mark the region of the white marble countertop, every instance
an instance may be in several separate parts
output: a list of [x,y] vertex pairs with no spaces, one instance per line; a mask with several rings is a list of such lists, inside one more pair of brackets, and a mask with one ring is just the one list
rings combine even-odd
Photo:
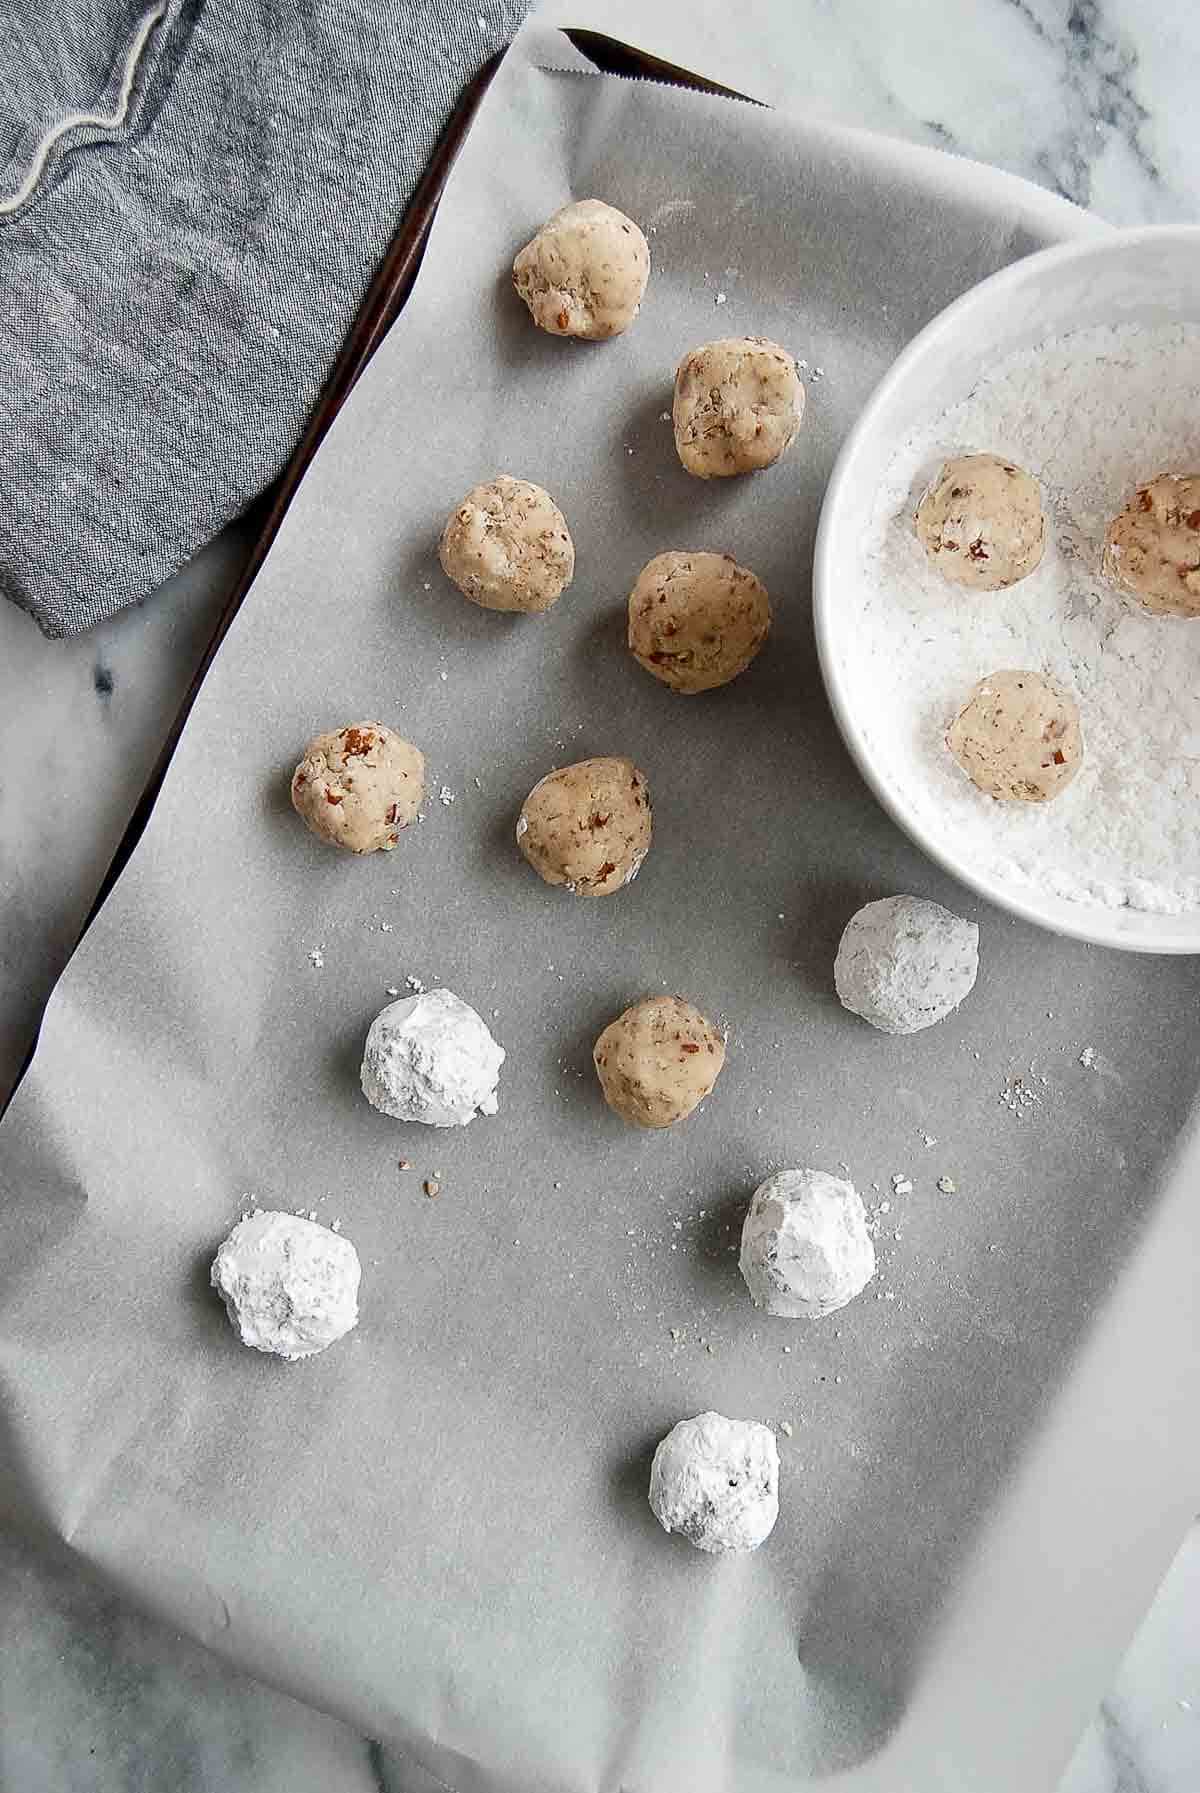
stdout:
[[[904,0],[742,0],[742,4],[646,7],[644,0],[591,0],[553,10],[565,22],[592,25],[774,103],[973,155],[1029,177],[1121,224],[1200,220],[1200,130],[1191,87],[1200,52],[1200,8],[1186,0]],[[225,1669],[198,1647],[149,1623],[20,1542],[0,1535],[0,1789],[14,1793],[120,1793],[137,1787],[183,1793],[359,1793],[431,1793],[433,1785],[340,1725]],[[157,596],[83,639],[48,644],[24,615],[0,604],[0,893],[0,1092],[7,1088],[203,647],[246,537],[235,530]],[[1200,1782],[1200,1529],[1189,1537],[1063,1781],[1061,1793],[1196,1793]]]

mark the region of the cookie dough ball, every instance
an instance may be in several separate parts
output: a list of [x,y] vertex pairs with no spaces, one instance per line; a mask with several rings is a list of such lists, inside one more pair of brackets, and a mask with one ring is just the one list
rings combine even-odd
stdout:
[[465,596],[482,608],[511,613],[542,613],[551,607],[574,576],[574,548],[564,517],[547,492],[535,484],[503,474],[470,490],[448,519],[438,546],[443,571]]
[[317,1354],[353,1329],[358,1319],[357,1296],[362,1266],[351,1241],[317,1223],[290,1213],[256,1210],[241,1220],[221,1245],[211,1267],[211,1283],[223,1299],[231,1325],[244,1345],[293,1361]]
[[646,1129],[663,1129],[686,1117],[710,1093],[724,1064],[725,1044],[714,1026],[690,1003],[678,995],[647,997],[627,1009],[604,1029],[595,1043],[593,1059],[606,1102],[627,1123]]
[[674,435],[680,459],[687,471],[702,479],[726,477],[766,468],[779,459],[795,437],[803,415],[805,394],[793,357],[784,348],[762,337],[720,339],[692,350],[679,365],[676,375],[673,408]]
[[1076,776],[1082,763],[1083,745],[1078,710],[1072,696],[1037,671],[1001,670],[980,681],[950,726],[945,739],[949,749],[976,787],[1000,801],[1044,803],[1060,795]]
[[638,663],[671,689],[692,695],[727,684],[749,665],[763,645],[772,622],[768,594],[755,575],[727,555],[705,552],[668,551],[653,558],[641,571],[629,597],[628,646]]
[[700,1550],[713,1554],[750,1551],[763,1544],[778,1518],[779,1459],[775,1437],[768,1427],[753,1421],[731,1420],[711,1410],[677,1423],[657,1446],[651,1469],[649,1504],[665,1531],[679,1533]]
[[1045,522],[1038,485],[1028,473],[1011,462],[987,453],[954,457],[946,462],[920,501],[915,518],[916,533],[933,565],[949,580],[977,590],[992,591],[1009,587],[1033,572],[1041,562],[1045,540]]
[[465,1126],[479,1114],[495,1114],[498,1109],[497,1089],[499,1070],[506,1056],[477,1012],[448,990],[439,988],[390,1003],[376,1016],[367,1035],[361,1069],[361,1085],[366,1098],[378,1110],[397,1119],[439,1127]]
[[887,1034],[912,1034],[938,1022],[955,1010],[974,987],[978,971],[978,927],[931,901],[907,895],[881,899],[867,904],[852,917],[841,938],[834,965],[835,988],[843,1006]]
[[513,265],[513,284],[539,328],[552,334],[602,341],[625,331],[637,315],[648,279],[650,260],[647,242],[639,227],[623,213],[599,199],[585,199],[560,208],[517,255]]
[[387,727],[377,722],[363,722],[314,737],[292,776],[291,795],[293,806],[313,833],[325,841],[357,854],[394,849],[400,832],[416,819],[424,794],[424,758],[418,749]]
[[581,896],[604,896],[622,889],[636,877],[652,841],[652,808],[645,776],[631,760],[621,757],[597,757],[552,771],[534,786],[523,804],[516,828],[516,840],[525,858],[544,881]]
[[787,1169],[770,1177],[755,1190],[743,1226],[739,1265],[755,1306],[774,1316],[816,1318],[843,1308],[865,1288],[875,1274],[875,1255],[861,1198],[849,1182],[815,1169]]
[[1104,572],[1150,612],[1191,617],[1200,616],[1200,473],[1183,475],[1163,473],[1138,490],[1130,502],[1108,527],[1104,557]]

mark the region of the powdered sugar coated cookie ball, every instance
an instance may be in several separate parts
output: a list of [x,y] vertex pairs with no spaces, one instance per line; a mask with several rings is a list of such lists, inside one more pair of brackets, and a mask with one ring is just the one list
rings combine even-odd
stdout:
[[211,1283],[223,1299],[232,1326],[243,1344],[291,1361],[317,1354],[352,1330],[358,1319],[357,1297],[362,1267],[351,1241],[317,1223],[290,1213],[256,1210],[241,1220],[221,1245],[211,1268]]
[[747,668],[760,650],[770,629],[771,613],[767,591],[751,571],[738,565],[730,555],[707,552],[668,551],[654,557],[642,570],[630,594],[628,609],[628,646],[639,664],[669,688],[685,694],[695,694],[725,685]]
[[312,832],[323,840],[357,854],[391,850],[397,845],[399,833],[416,818],[424,795],[424,758],[418,749],[390,729],[377,722],[363,722],[314,737],[292,775],[291,794],[293,806]]
[[779,1454],[773,1432],[758,1422],[729,1419],[712,1410],[678,1422],[657,1446],[651,1468],[649,1504],[665,1531],[679,1533],[700,1550],[716,1555],[757,1549],[769,1535],[778,1517]]
[[1014,463],[990,454],[956,456],[946,461],[920,501],[915,518],[916,533],[931,561],[946,578],[977,590],[993,591],[1011,586],[1033,572],[1042,560],[1045,540],[1045,522],[1039,487],[1030,475]]
[[466,597],[483,608],[504,612],[540,613],[549,609],[574,577],[574,548],[564,517],[547,492],[536,484],[507,475],[501,475],[472,489],[457,506],[444,527],[438,552],[443,571]]
[[1183,475],[1163,473],[1139,488],[1124,510],[1108,526],[1104,559],[1104,571],[1150,612],[1191,617],[1200,616],[1200,473]]
[[648,279],[651,258],[645,236],[631,218],[605,202],[594,198],[573,202],[556,212],[514,259],[513,283],[539,328],[556,335],[600,341],[624,332],[637,315]]
[[803,416],[805,397],[793,356],[779,345],[761,337],[719,339],[688,352],[676,371],[672,417],[676,444],[681,462],[688,472],[702,479],[726,477],[763,469],[776,462],[794,440]]
[[465,1126],[479,1114],[495,1114],[498,1109],[497,1088],[499,1071],[506,1055],[476,1011],[447,989],[436,989],[390,1003],[374,1020],[367,1035],[361,1069],[361,1089],[374,1107],[397,1119],[439,1127]]
[[651,846],[652,810],[645,774],[629,759],[615,756],[590,759],[550,772],[535,785],[525,800],[516,827],[516,840],[524,857],[544,881],[581,896],[605,896],[626,887],[636,876]]
[[686,1117],[711,1091],[723,1066],[726,1048],[719,1032],[692,1004],[678,995],[648,997],[629,1007],[603,1030],[595,1044],[593,1059],[607,1104],[629,1124],[647,1129],[663,1129]]
[[980,681],[948,728],[945,744],[976,787],[1000,802],[1044,803],[1060,795],[1076,776],[1082,763],[1083,743],[1078,710],[1073,697],[1042,673],[1026,670],[1001,670]]
[[875,1252],[867,1229],[864,1205],[851,1183],[816,1169],[786,1169],[770,1177],[755,1190],[743,1225],[739,1265],[755,1306],[781,1318],[820,1317],[844,1307],[864,1289],[875,1274]]
[[904,894],[878,900],[861,908],[845,927],[835,960],[834,973],[836,991],[843,1005],[883,1032],[908,1035],[944,1019],[960,1004],[974,986],[978,970],[978,926],[961,919],[935,902]]

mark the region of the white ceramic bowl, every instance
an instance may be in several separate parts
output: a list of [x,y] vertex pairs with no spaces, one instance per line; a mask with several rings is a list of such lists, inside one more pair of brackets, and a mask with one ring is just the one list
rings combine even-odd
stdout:
[[1200,323],[1200,226],[1128,230],[1032,255],[991,277],[943,311],[914,339],[883,378],[844,444],[826,491],[816,543],[813,589],[816,633],[823,676],[837,723],[860,769],[882,805],[928,855],[983,896],[1020,917],[1066,935],[1127,950],[1166,953],[1200,953],[1200,910],[1173,916],[1072,901],[1003,879],[957,850],[949,832],[938,836],[920,819],[860,726],[862,698],[855,676],[859,544],[870,520],[874,496],[904,439],[965,398],[987,364],[1073,329],[1128,323]]

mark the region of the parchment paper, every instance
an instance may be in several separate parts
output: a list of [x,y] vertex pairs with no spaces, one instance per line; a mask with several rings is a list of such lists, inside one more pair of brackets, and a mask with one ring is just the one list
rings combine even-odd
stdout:
[[[951,159],[694,95],[538,67],[574,53],[534,27],[503,67],[444,201],[415,295],[327,443],[205,685],[142,845],[54,995],[35,1062],[0,1134],[6,1202],[0,1216],[0,1498],[11,1521],[54,1533],[122,1590],[254,1671],[410,1751],[457,1792],[773,1793],[841,1773],[846,1787],[1028,1793],[1045,1784],[1174,1542],[1196,1491],[1196,1349],[1187,1320],[1194,1208],[1163,1172],[1196,1090],[1197,963],[1107,955],[1010,923],[929,867],[867,797],[838,743],[817,676],[808,605],[810,540],[837,441],[898,346],[949,298],[1017,253],[1098,225],[1030,188]],[[323,1358],[290,1367],[240,1349],[207,1285],[208,1264],[243,1195],[340,1219],[364,1260],[362,1326]],[[883,1216],[878,1284],[845,1313],[811,1327],[756,1316],[736,1275],[735,1243],[749,1189],[771,1166],[842,1163]],[[728,549],[765,579],[778,613],[769,651],[725,692],[682,702],[639,672],[622,648],[622,602],[644,559],[668,546]],[[664,413],[680,353],[708,336],[751,331],[779,338],[816,369],[804,431],[786,462],[756,479],[701,486],[678,467]],[[376,1115],[356,1088],[365,1027],[407,974],[447,984],[486,1014],[507,1051],[499,1117],[436,1136]],[[841,1011],[830,988],[835,940],[861,901],[916,890],[981,921],[982,974],[970,1002],[931,1033],[891,1041]],[[785,1422],[780,1525],[756,1556],[715,1563],[659,1532],[644,1501],[650,1450],[673,1420],[704,1408]],[[637,884],[614,900],[578,903],[539,884],[512,845],[519,799],[550,765],[608,750],[633,755],[651,775],[656,842]],[[618,342],[577,346],[536,335],[507,281],[513,250],[561,202],[599,192],[649,226],[654,272],[643,316]],[[565,509],[579,550],[575,585],[542,621],[491,616],[463,602],[437,572],[435,537],[456,498],[499,468],[545,483]],[[397,853],[358,862],[324,851],[289,812],[287,775],[311,732],[378,716],[427,751],[434,796]],[[731,1028],[728,1068],[703,1110],[665,1137],[634,1134],[603,1109],[588,1063],[593,1036],[628,1000],[662,987],[681,990]]]

